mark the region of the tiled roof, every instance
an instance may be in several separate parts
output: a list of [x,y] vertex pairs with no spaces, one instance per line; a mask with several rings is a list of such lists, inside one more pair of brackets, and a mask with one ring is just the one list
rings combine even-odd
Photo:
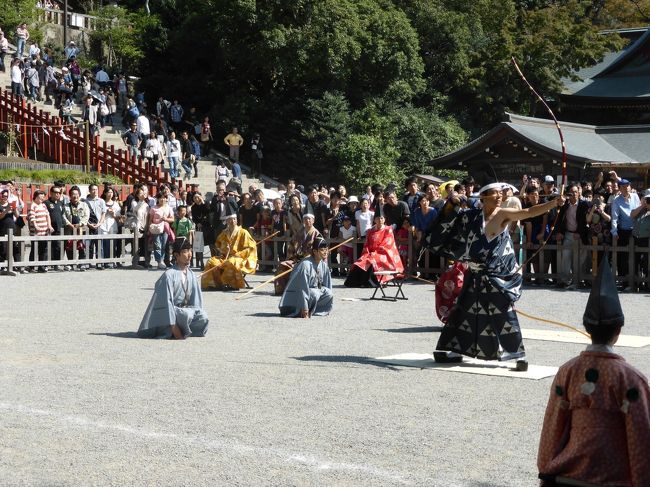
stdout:
[[564,88],[562,94],[566,96],[603,98],[604,99],[639,98],[650,96],[650,29],[646,29],[644,33],[621,50],[616,52],[608,53],[599,63],[576,72],[576,76],[581,79],[575,81],[567,78],[563,80]]
[[[568,159],[579,162],[629,163],[650,162],[650,125],[622,126],[598,126],[560,122],[565,142]],[[550,120],[507,114],[509,120],[502,122],[485,134],[456,151],[431,161],[433,165],[443,165],[447,163],[464,161],[478,155],[494,144],[506,138],[517,139],[535,148],[561,156],[561,144],[554,122]]]

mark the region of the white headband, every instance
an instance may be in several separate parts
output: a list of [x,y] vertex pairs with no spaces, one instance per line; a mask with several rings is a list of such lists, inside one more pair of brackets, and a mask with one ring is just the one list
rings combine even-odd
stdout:
[[493,189],[497,189],[500,191],[502,190],[504,185],[503,183],[495,182],[496,183],[491,183],[484,186],[479,190],[479,194],[483,194],[485,192]]

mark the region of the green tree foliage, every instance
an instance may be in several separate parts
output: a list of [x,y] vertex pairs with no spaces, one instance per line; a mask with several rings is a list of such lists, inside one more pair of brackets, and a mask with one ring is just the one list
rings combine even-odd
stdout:
[[375,177],[383,181],[416,172],[431,172],[428,161],[467,142],[468,133],[482,133],[502,118],[504,111],[535,114],[539,107],[513,69],[510,57],[515,56],[528,78],[540,92],[551,99],[561,90],[561,79],[600,59],[608,50],[621,46],[617,35],[601,36],[599,29],[617,22],[603,0],[202,0],[149,0],[150,14],[144,12],[141,1],[125,0],[97,37],[106,43],[110,37],[125,66],[143,77],[140,87],[153,97],[179,98],[186,107],[194,105],[210,113],[215,135],[237,124],[245,134],[257,130],[264,137],[266,157],[278,175],[293,174],[312,180],[319,178],[339,179],[342,174],[355,186]]
[[[94,56],[98,62],[114,68],[131,72],[139,72],[140,68],[151,51],[155,51],[165,46],[166,31],[162,29],[158,17],[145,15],[142,10],[131,12],[122,7],[115,5],[107,5],[92,13],[97,17],[97,29],[90,33],[91,42],[94,46]],[[151,41],[158,38],[158,42]]]
[[412,0],[402,2],[422,41],[422,55],[426,65],[425,76],[432,91],[439,91],[448,96],[449,109],[470,127],[477,127],[483,130],[499,121],[505,110],[534,114],[537,108],[529,93],[519,80],[510,62],[512,55],[516,58],[531,83],[541,92],[551,97],[561,91],[561,78],[569,76],[575,70],[598,61],[609,50],[621,46],[618,36],[602,36],[589,15],[592,2],[577,0],[556,1],[550,0],[511,1],[503,0]]
[[15,29],[20,23],[25,22],[31,27],[36,19],[36,15],[35,2],[31,0],[4,0],[0,7],[0,27],[4,32],[9,42],[15,43]]
[[431,174],[434,169],[428,164],[433,158],[443,155],[456,149],[467,142],[467,133],[453,117],[443,117],[437,111],[422,107],[408,105],[395,108],[389,112],[389,119],[392,125],[396,127],[395,145],[399,152],[398,165],[405,174]]
[[303,146],[309,160],[316,160],[327,161],[326,166],[336,166],[339,149],[352,129],[352,120],[350,106],[344,95],[339,92],[325,92],[321,99],[308,99],[307,106],[309,115],[301,130],[301,136],[307,143]]
[[378,136],[358,134],[352,134],[339,146],[338,153],[340,160],[340,173],[344,178],[351,190],[359,192],[367,186],[377,182],[385,184],[391,181],[402,181],[403,173],[398,169],[394,162],[399,155],[397,149],[384,139]]

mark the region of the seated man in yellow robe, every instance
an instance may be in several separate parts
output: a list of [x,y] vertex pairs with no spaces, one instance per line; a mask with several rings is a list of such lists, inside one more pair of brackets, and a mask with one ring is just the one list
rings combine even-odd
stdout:
[[205,267],[201,280],[201,289],[214,288],[220,289],[227,288],[240,289],[245,287],[244,274],[252,274],[256,271],[257,259],[256,243],[247,230],[237,225],[237,215],[233,214],[226,217],[227,228],[218,235],[216,242],[217,255],[210,258]]

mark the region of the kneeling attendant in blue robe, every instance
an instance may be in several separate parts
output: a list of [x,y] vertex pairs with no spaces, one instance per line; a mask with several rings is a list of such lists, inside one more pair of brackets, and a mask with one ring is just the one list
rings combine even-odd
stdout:
[[326,241],[320,237],[316,237],[313,244],[311,256],[304,259],[294,267],[279,304],[280,316],[308,318],[312,316],[326,316],[331,312],[333,305],[333,298],[330,269],[327,265],[327,259],[328,247]]
[[155,284],[154,293],[137,332],[138,336],[142,338],[166,338],[183,339],[189,336],[206,336],[209,321],[207,315],[203,308],[201,289],[195,275],[189,267],[192,255],[192,244],[185,237],[178,237],[174,243],[173,253],[177,263],[174,267],[165,271]]

